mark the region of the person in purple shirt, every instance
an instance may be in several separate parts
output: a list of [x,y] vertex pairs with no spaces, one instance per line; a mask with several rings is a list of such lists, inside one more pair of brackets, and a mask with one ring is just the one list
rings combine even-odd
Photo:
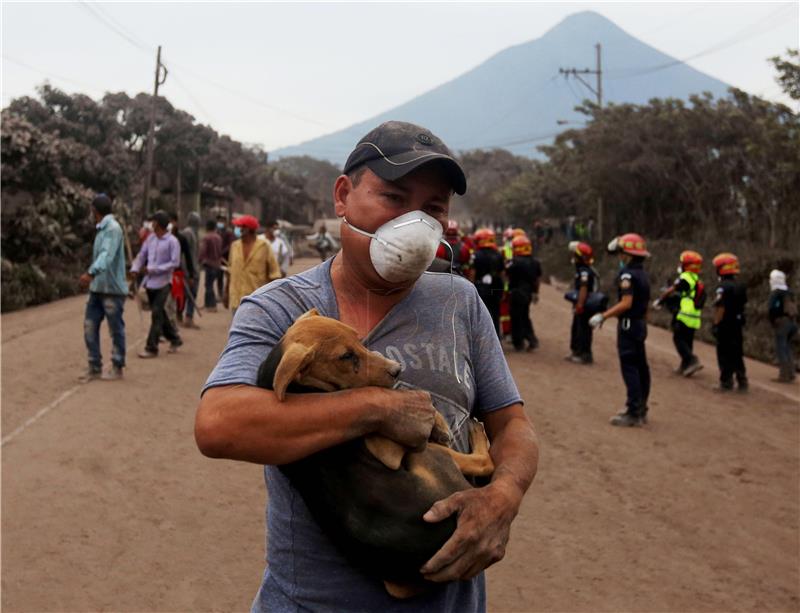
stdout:
[[150,217],[154,231],[148,236],[133,263],[131,270],[138,278],[142,278],[142,283],[146,289],[151,310],[151,325],[144,349],[137,354],[141,358],[157,358],[159,338],[162,334],[170,343],[169,353],[174,353],[183,343],[178,333],[166,313],[165,304],[171,293],[171,281],[174,270],[180,266],[180,245],[176,237],[168,231],[169,217],[164,211],[158,211]]

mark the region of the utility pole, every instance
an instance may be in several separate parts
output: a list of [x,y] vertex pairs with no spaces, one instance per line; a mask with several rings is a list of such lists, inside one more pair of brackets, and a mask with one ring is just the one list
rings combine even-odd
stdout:
[[[564,74],[567,79],[571,74],[596,96],[597,106],[602,108],[603,102],[602,75],[601,48],[601,43],[595,44],[596,54],[596,70],[587,69],[579,70],[575,68],[559,68],[559,73]],[[602,243],[603,237],[603,202],[602,197],[598,197],[597,202],[597,240]],[[595,74],[596,78],[596,87],[593,87],[579,75]]]
[[157,52],[157,58],[155,71],[154,88],[154,93],[151,102],[151,109],[147,141],[146,160],[145,183],[143,209],[143,217],[146,219],[150,212],[149,208],[150,190],[152,174],[154,147],[154,134],[156,107],[159,86],[165,82],[167,75],[167,69],[161,62],[161,47],[159,44]]
[[[596,52],[596,70],[584,69],[580,70],[575,68],[559,68],[559,74],[564,74],[566,79],[570,75],[574,76],[580,82],[596,96],[597,104],[601,108],[603,103],[602,96],[602,79],[601,56],[601,46],[598,42],[595,46]],[[593,87],[579,75],[592,74],[596,75],[596,86]]]

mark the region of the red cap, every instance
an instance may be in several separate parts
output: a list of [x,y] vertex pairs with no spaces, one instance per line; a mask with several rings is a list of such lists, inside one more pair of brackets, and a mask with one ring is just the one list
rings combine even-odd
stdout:
[[232,220],[232,223],[235,226],[239,226],[250,229],[256,231],[258,230],[259,224],[258,220],[254,216],[250,215],[242,215]]

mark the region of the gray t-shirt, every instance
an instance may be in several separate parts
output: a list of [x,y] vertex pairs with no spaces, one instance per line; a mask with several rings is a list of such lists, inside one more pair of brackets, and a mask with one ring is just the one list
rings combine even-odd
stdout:
[[[401,363],[400,387],[429,390],[436,408],[444,415],[453,433],[456,447],[465,452],[469,447],[467,421],[470,416],[478,416],[522,401],[510,373],[489,314],[472,284],[460,277],[442,273],[424,273],[410,293],[379,322],[364,341],[367,347]],[[465,612],[486,610],[484,573],[472,580],[441,585],[426,595],[398,601],[387,594],[382,583],[351,567],[317,525],[298,492],[275,466],[265,466],[265,478],[269,494],[267,513],[268,538],[267,565],[261,587],[253,603],[252,612],[339,611],[450,611]],[[331,259],[303,273],[270,283],[243,300],[235,314],[227,345],[203,388],[236,384],[255,385],[258,367],[294,320],[313,306],[323,315],[338,318],[338,309],[330,275]]]

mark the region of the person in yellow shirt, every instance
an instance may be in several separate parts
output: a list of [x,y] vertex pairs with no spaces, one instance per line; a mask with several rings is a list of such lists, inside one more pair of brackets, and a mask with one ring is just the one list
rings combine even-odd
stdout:
[[270,281],[281,278],[281,272],[269,240],[257,240],[257,232],[259,224],[256,218],[250,215],[243,215],[233,220],[235,239],[231,245],[228,263],[228,273],[223,300],[225,306],[235,311],[242,299]]

